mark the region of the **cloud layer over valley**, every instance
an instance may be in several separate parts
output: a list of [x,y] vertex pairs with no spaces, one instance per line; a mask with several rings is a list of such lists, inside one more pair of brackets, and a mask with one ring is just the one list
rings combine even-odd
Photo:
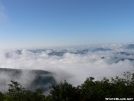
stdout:
[[[102,79],[104,76],[108,78],[115,76],[120,75],[124,72],[128,71],[132,71],[133,73],[134,67],[134,45],[130,44],[132,45],[110,45],[106,46],[106,45],[101,46],[85,47],[61,49],[44,49],[24,50],[7,50],[5,51],[1,50],[0,53],[0,68],[5,68],[20,69],[25,70],[29,69],[40,70],[48,71],[52,73],[56,81],[58,82],[62,80],[66,80],[70,83],[76,86],[84,82],[87,77],[92,76],[96,78],[97,79]],[[22,76],[18,79],[22,84],[26,85],[33,80],[34,76],[33,74],[25,72],[24,71]],[[9,84],[10,79],[11,79],[9,74],[3,74],[1,71],[0,76],[0,81],[4,79],[8,81]]]

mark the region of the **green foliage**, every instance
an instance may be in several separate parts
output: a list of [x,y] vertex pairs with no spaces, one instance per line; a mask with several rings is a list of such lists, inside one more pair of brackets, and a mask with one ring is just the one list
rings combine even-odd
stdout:
[[13,81],[12,80],[10,85],[9,83],[9,88],[7,93],[5,93],[5,97],[6,96],[4,101],[45,101],[45,95],[43,95],[43,90],[42,89],[38,89],[34,92],[27,90],[26,90],[17,82]]
[[1,91],[0,93],[0,101],[4,101],[5,100],[5,96]]
[[11,81],[11,84],[9,84],[9,88],[7,92],[5,93],[0,92],[0,101],[105,101],[105,98],[134,98],[134,74],[132,74],[129,72],[125,72],[124,74],[121,78],[117,76],[114,79],[113,76],[110,80],[106,78],[103,78],[103,79],[99,81],[94,81],[96,80],[92,77],[88,77],[83,84],[80,85],[76,87],[74,87],[70,84],[65,81],[58,84],[52,84],[50,92],[51,93],[47,96],[45,96],[42,89],[38,89],[35,91],[31,91],[27,90],[21,86],[18,82],[14,81]]
[[50,101],[80,101],[80,93],[79,89],[74,87],[70,84],[69,84],[65,81],[63,82],[61,82],[57,85],[52,85],[52,87],[50,88],[52,88],[50,92],[50,95],[48,97]]

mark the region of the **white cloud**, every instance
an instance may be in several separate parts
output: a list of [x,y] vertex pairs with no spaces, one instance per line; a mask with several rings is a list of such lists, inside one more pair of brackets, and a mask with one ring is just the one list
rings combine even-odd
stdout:
[[[66,53],[62,56],[52,56],[48,55],[51,51],[42,52],[38,53],[34,53],[26,50],[22,50],[22,54],[17,54],[17,53],[13,51],[9,51],[9,53],[11,57],[10,58],[6,58],[5,55],[6,52],[1,51],[0,54],[0,67],[7,68],[26,69],[39,69],[52,72],[58,76],[55,77],[58,81],[66,79],[68,82],[76,86],[84,82],[84,81],[87,77],[92,76],[96,78],[97,79],[102,79],[104,76],[109,78],[110,77],[120,75],[124,72],[134,70],[133,62],[128,60],[127,58],[133,58],[133,56],[129,55],[129,56],[121,54],[116,54],[116,53],[121,51],[125,51],[132,54],[133,53],[134,53],[131,49],[131,51],[122,49],[114,49],[116,50],[108,51],[100,51],[92,52],[90,51],[86,54],[78,54]],[[122,58],[127,60],[121,61],[120,61]],[[22,77],[22,78],[28,77],[26,73],[25,76],[25,77]],[[104,59],[100,58],[102,57],[106,57]],[[117,57],[117,59],[114,59],[114,57]]]

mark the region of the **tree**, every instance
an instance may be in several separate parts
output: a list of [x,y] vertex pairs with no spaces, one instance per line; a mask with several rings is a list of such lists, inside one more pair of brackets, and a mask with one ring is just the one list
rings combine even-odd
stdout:
[[5,96],[1,91],[0,94],[0,101],[5,101]]
[[0,101],[105,101],[105,98],[134,98],[134,74],[132,74],[129,72],[125,72],[123,76],[124,77],[120,77],[116,76],[114,79],[113,76],[110,80],[106,78],[103,78],[103,79],[99,81],[94,81],[96,80],[92,77],[88,77],[83,84],[80,85],[76,87],[74,87],[70,84],[65,81],[58,84],[52,84],[50,91],[50,94],[47,96],[44,95],[42,89],[36,89],[36,91],[31,91],[27,90],[21,86],[18,82],[14,81],[11,81],[11,84],[9,84],[9,88],[7,92],[5,93],[0,92]]
[[43,90],[38,88],[35,92],[29,91],[30,90],[25,90],[19,83],[15,81],[11,81],[11,84],[9,84],[9,88],[7,93],[6,94],[6,101],[45,101],[45,95],[43,95]]
[[130,96],[130,98],[134,97],[134,74],[132,74],[129,72],[125,72],[122,78],[121,78],[117,76],[114,79],[112,76],[111,80],[104,78],[100,81],[95,81],[93,77],[91,77],[87,78],[85,82],[80,86],[80,88],[82,91],[82,101],[91,101],[93,100],[98,101],[102,100],[101,101],[105,100],[106,96],[108,98],[117,98],[115,97],[121,98],[125,98],[123,97],[129,98]]
[[51,87],[50,94],[47,98],[48,98],[48,101],[80,101],[80,92],[78,88],[74,87],[70,84],[65,81],[63,82],[58,83],[60,84],[54,85],[54,83]]

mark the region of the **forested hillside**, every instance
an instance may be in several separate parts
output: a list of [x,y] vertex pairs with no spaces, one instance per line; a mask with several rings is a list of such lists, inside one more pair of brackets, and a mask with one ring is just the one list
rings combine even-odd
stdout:
[[32,70],[28,69],[26,70],[22,69],[18,69],[4,68],[0,68],[0,90],[5,91],[7,87],[6,85],[12,80],[15,81],[20,82],[22,86],[24,86],[26,89],[34,91],[35,90],[40,87],[43,89],[43,93],[44,92],[49,90],[49,84],[54,83],[56,83],[56,81],[54,77],[54,76],[55,75],[50,72],[42,70]]
[[50,92],[50,94],[46,96],[45,94],[44,96],[42,89],[39,88],[35,91],[31,91],[24,88],[19,83],[15,81],[10,81],[12,82],[8,85],[9,87],[7,92],[0,93],[0,101],[105,101],[105,98],[111,98],[126,99],[133,100],[134,96],[134,74],[133,74],[129,72],[125,72],[122,77],[118,77],[118,76],[114,78],[112,77],[111,79],[103,78],[103,79],[99,81],[94,80],[94,78],[92,77],[88,77],[83,84],[79,85],[76,87],[74,87],[70,84],[65,81],[58,84],[52,84]]

